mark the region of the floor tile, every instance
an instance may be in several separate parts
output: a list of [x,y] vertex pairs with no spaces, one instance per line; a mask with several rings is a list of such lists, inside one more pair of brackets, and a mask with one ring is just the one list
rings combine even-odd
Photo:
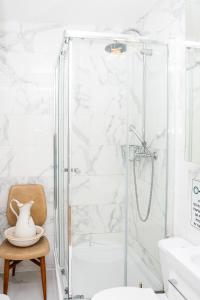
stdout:
[[[10,277],[9,286],[9,290],[8,294],[10,298],[10,300],[43,300],[40,272],[16,272],[16,273],[15,277]],[[47,271],[47,299],[50,300],[58,300],[58,296],[56,280],[56,276],[54,271]],[[2,292],[2,276],[0,279],[0,286]]]

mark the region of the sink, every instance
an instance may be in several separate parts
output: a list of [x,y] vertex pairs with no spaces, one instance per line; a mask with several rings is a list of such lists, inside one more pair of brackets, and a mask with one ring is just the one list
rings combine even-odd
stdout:
[[[199,296],[200,294],[200,246],[189,246],[191,247],[183,248],[177,248],[169,250],[169,257],[173,266],[173,268],[175,271],[175,276],[174,274],[170,275],[173,277],[176,276],[180,279],[180,283],[182,281],[192,290]],[[195,299],[193,298],[189,298],[188,296],[188,299]]]
[[195,266],[200,268],[200,253],[198,254],[192,255],[191,258],[192,263],[196,265]]

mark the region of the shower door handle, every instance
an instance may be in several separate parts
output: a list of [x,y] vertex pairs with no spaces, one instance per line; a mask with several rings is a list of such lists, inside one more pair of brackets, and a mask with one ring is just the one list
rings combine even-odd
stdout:
[[[70,172],[72,173],[79,174],[81,173],[81,170],[78,168],[70,168]],[[69,168],[64,168],[64,172],[69,172]]]

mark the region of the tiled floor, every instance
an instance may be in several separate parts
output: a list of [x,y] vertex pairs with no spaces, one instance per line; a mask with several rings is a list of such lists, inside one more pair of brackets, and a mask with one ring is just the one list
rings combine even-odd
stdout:
[[[40,272],[17,272],[14,278],[11,277],[9,283],[9,292],[8,294],[10,298],[10,300],[43,300],[41,281]],[[47,290],[48,292],[47,296],[48,300],[58,300],[58,295],[56,281],[55,272],[51,271],[47,271]],[[0,279],[0,288],[2,292],[2,276]]]

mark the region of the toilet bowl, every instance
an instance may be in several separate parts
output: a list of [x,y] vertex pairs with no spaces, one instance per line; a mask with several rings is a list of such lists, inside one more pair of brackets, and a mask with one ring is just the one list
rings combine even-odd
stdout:
[[[128,287],[118,287],[114,288],[108,289],[98,292],[91,300],[131,300],[135,299],[140,300],[157,300],[159,299],[152,289],[148,288]],[[180,238],[173,237],[175,238],[170,238],[159,241],[158,248],[159,246],[160,259],[162,274],[164,285],[164,291],[168,297],[169,282],[168,282],[171,270],[173,270],[173,265],[169,258],[169,250],[179,247],[189,247],[191,244]],[[172,299],[174,300],[174,298],[169,298],[169,300]]]
[[105,290],[102,291],[96,294],[92,299],[93,300],[131,300],[135,299],[140,300],[158,300],[157,296],[156,295],[153,291],[152,289],[147,288],[141,289],[143,288],[131,287],[116,287],[118,288],[113,288]]

